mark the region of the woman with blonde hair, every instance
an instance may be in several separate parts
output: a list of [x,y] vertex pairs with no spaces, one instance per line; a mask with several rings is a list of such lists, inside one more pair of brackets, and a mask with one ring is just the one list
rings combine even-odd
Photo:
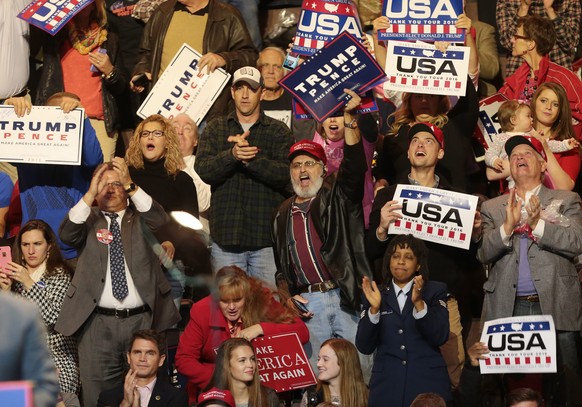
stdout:
[[216,291],[193,305],[190,312],[190,320],[180,338],[176,356],[176,368],[189,379],[188,390],[191,400],[195,400],[199,390],[208,386],[216,359],[216,349],[229,338],[242,338],[250,340],[262,335],[270,335],[290,333],[296,333],[304,345],[309,339],[309,333],[306,326],[287,306],[280,303],[275,299],[269,289],[265,288],[259,280],[249,276],[241,269],[235,266],[228,266],[219,270],[216,276]]
[[184,211],[198,217],[198,207],[196,189],[192,180],[185,172],[181,171],[184,165],[180,150],[178,137],[171,122],[162,116],[156,114],[148,117],[138,125],[130,141],[125,156],[125,160],[128,166],[132,180],[162,206],[167,212],[176,211]]
[[354,344],[344,339],[338,338],[331,338],[322,343],[319,353],[317,365],[318,369],[316,389],[305,392],[300,407],[315,407],[322,403],[330,403],[335,406],[356,407],[368,407],[368,389],[364,381],[357,350]]
[[223,342],[218,350],[216,358],[216,362],[210,383],[209,388],[213,388],[229,390],[235,400],[236,406],[244,407],[279,407],[280,403],[276,393],[270,388],[261,385],[258,370],[255,353],[251,344],[247,339],[241,338],[232,338]]

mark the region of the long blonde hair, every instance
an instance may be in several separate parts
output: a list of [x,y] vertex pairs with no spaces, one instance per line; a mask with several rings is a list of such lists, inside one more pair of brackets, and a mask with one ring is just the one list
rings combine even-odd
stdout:
[[[402,97],[402,102],[399,108],[395,112],[390,115],[390,117],[394,117],[394,121],[388,133],[389,136],[396,136],[402,126],[411,124],[417,121],[417,119],[412,112],[411,103],[411,98],[413,94],[405,92]],[[447,114],[450,109],[450,101],[447,95],[438,95],[439,97],[438,111],[436,116],[430,116],[423,118],[423,122],[427,122],[441,128],[448,122],[448,118]]]
[[156,122],[161,124],[163,132],[166,138],[166,152],[164,158],[164,167],[169,175],[174,176],[179,173],[183,165],[183,161],[180,149],[177,135],[170,121],[158,114],[154,114],[145,119],[137,126],[131,139],[125,155],[125,160],[128,166],[138,169],[144,168],[144,159],[140,143],[142,130],[145,124]]

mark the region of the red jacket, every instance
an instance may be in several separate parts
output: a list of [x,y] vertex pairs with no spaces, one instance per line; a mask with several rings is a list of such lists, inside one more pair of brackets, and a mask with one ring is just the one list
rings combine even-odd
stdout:
[[[219,309],[218,304],[210,295],[191,306],[190,319],[180,339],[176,355],[176,366],[179,372],[187,377],[189,381],[188,390],[191,399],[195,398],[199,390],[203,389],[208,385],[212,375],[217,352],[221,344],[231,337],[228,328],[227,320]],[[303,344],[307,343],[309,339],[309,332],[305,324],[297,317],[294,322],[289,324],[264,322],[260,323],[265,336],[288,333],[296,333]],[[273,298],[270,307],[282,307],[282,305]]]

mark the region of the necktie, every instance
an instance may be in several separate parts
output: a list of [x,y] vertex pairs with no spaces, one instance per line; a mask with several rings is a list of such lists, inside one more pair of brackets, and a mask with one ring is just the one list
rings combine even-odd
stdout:
[[400,311],[402,312],[403,309],[406,301],[406,293],[402,290],[400,290],[397,296],[398,304],[399,302]]
[[117,220],[118,215],[115,213],[105,213],[111,219],[110,224],[110,230],[113,236],[113,240],[110,244],[109,251],[112,286],[112,291],[113,295],[117,300],[122,301],[128,294],[128,287],[125,273],[124,260],[124,254],[121,237],[120,229]]

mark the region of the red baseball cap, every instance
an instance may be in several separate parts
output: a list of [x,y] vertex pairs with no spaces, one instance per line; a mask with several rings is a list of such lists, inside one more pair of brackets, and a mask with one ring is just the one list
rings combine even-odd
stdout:
[[526,135],[520,135],[511,137],[507,140],[504,148],[509,158],[513,149],[517,146],[523,144],[528,145],[541,155],[545,162],[548,160],[541,142],[534,137]]
[[427,132],[433,135],[433,136],[437,141],[443,150],[445,148],[445,144],[444,135],[440,128],[430,123],[424,122],[419,122],[412,125],[408,131],[409,143],[414,135],[420,132]]
[[224,405],[226,407],[235,407],[236,403],[230,391],[226,390],[222,390],[214,387],[208,391],[200,394],[198,398],[198,407],[202,407],[212,403],[216,403]]
[[317,143],[307,139],[303,139],[292,145],[290,149],[288,157],[291,162],[295,156],[302,154],[306,154],[311,156],[323,162],[324,166],[327,162],[327,159],[323,147]]

